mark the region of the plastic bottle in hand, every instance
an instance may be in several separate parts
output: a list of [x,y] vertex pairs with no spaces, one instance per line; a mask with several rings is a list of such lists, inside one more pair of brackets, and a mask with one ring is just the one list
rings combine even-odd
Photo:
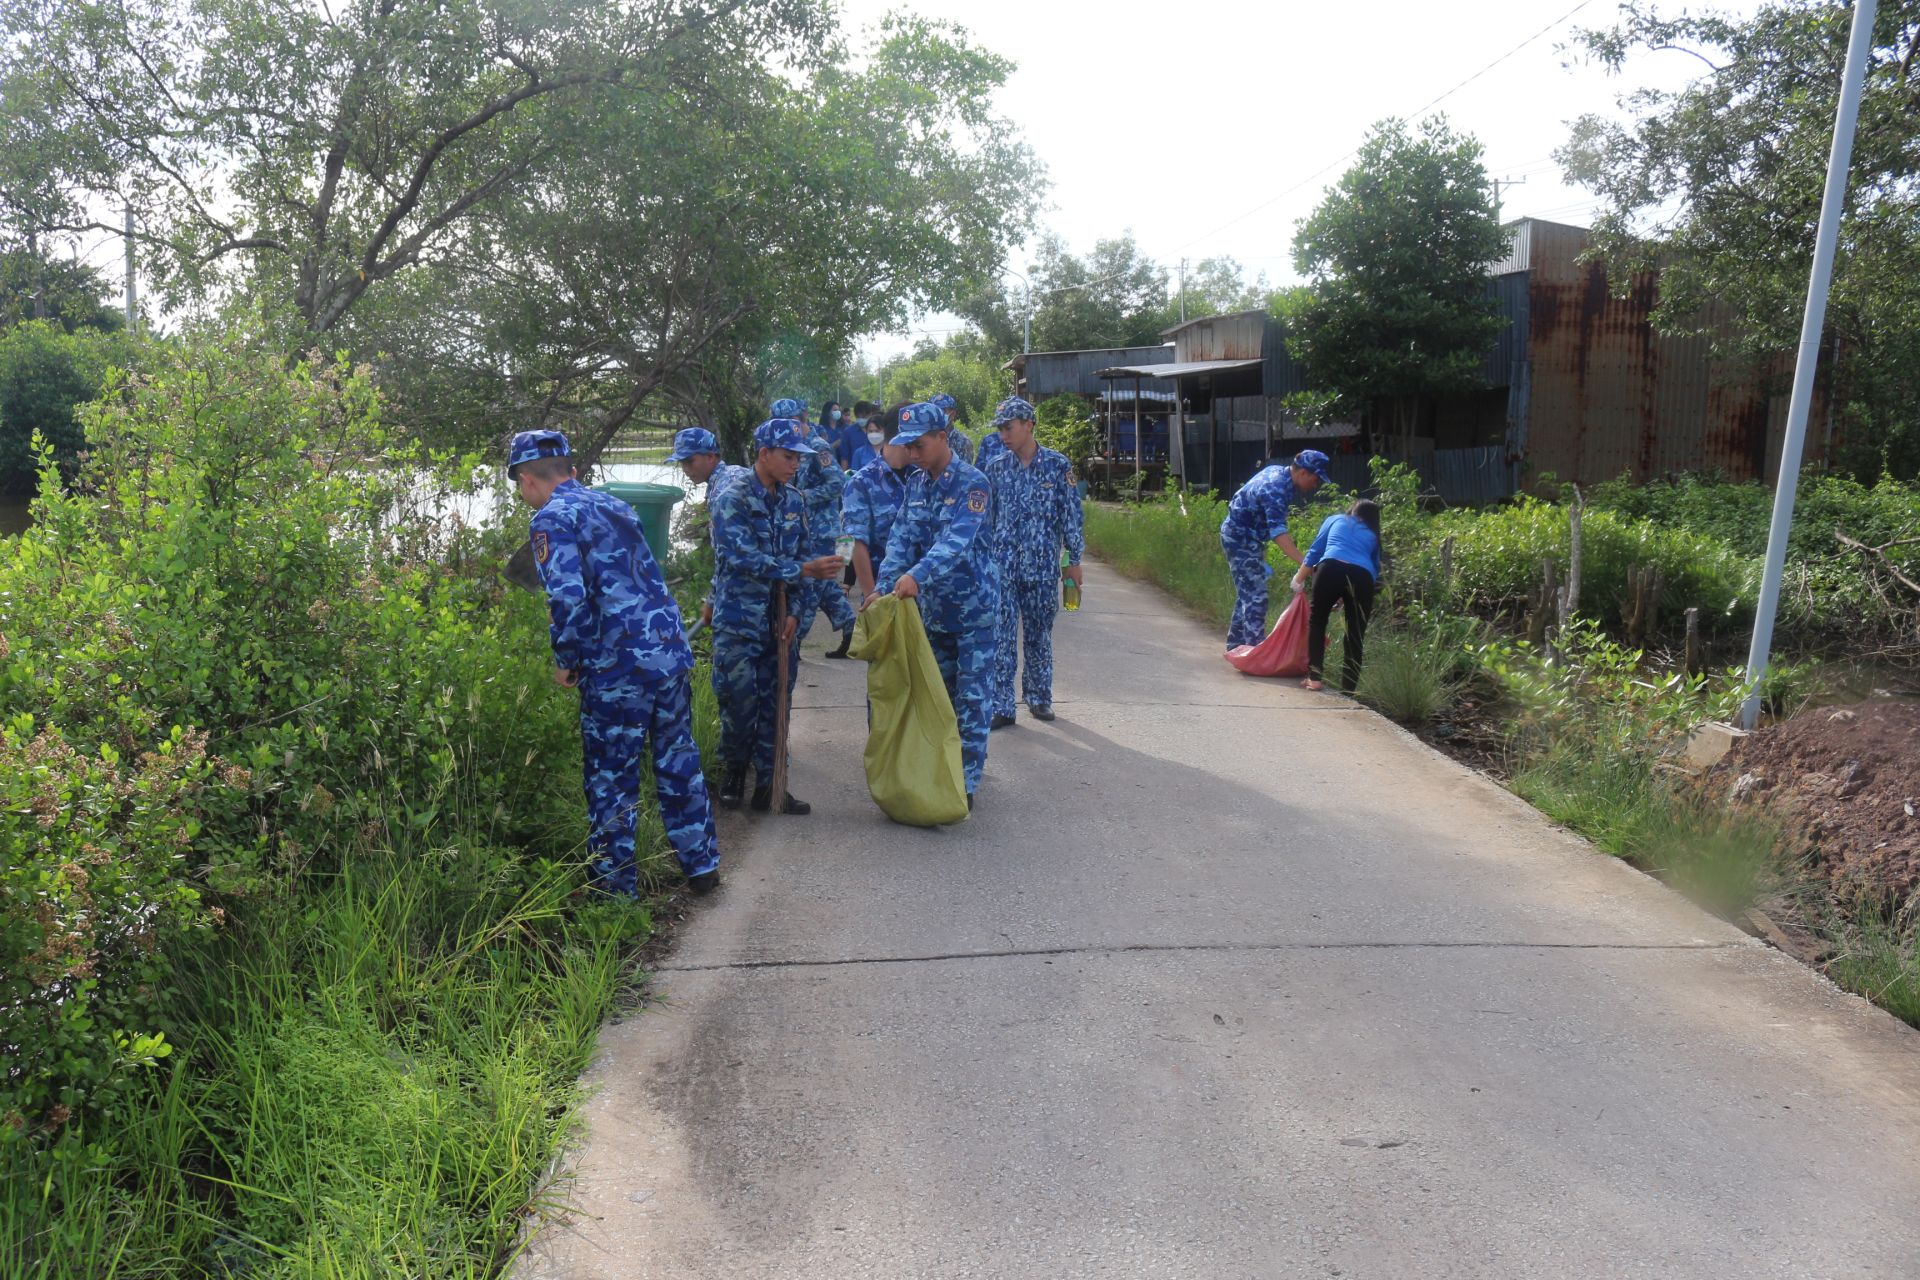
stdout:
[[1068,611],[1078,611],[1081,603],[1081,592],[1080,585],[1064,575],[1064,570],[1068,567],[1065,553],[1063,551],[1062,564],[1063,571],[1062,580],[1062,607]]

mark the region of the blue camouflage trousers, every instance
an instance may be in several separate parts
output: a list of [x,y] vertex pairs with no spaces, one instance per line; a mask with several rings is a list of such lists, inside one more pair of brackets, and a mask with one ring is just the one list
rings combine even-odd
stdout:
[[1059,578],[1040,581],[1002,581],[994,670],[994,713],[1009,716],[1015,715],[1015,678],[1020,649],[1024,646],[1025,660],[1022,694],[1028,705],[1049,705],[1052,701],[1053,656],[1052,630],[1060,605]]
[[[712,681],[718,704],[721,732],[721,757],[730,770],[743,770],[751,763],[762,785],[772,782],[777,705],[777,649],[770,626],[749,631],[715,630],[712,645]],[[797,679],[797,663],[789,663],[788,688],[790,696]]]
[[835,631],[848,632],[856,625],[856,614],[841,582],[836,580],[809,580],[801,587],[798,614],[800,619],[794,643],[797,652],[799,644],[805,640],[819,611],[826,610]]
[[1229,521],[1223,521],[1220,536],[1236,592],[1236,602],[1231,618],[1227,641],[1228,648],[1259,643],[1267,634],[1268,582],[1269,571],[1266,562],[1266,541]]
[[961,740],[966,789],[970,795],[979,787],[986,757],[991,714],[993,668],[996,648],[996,627],[989,625],[959,632],[927,630],[928,639],[955,712]]
[[645,757],[651,749],[655,792],[663,828],[684,873],[690,877],[719,867],[714,820],[692,725],[690,678],[686,673],[655,680],[617,679],[584,681],[580,687],[585,792],[590,825],[591,884],[600,892],[637,897],[636,835]]

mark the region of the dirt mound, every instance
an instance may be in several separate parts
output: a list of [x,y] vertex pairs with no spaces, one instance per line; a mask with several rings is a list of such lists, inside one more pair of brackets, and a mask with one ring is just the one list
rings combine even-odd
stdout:
[[1760,730],[1743,739],[1708,776],[1708,785],[1735,803],[1759,803],[1811,842],[1817,863],[1838,889],[1903,900],[1920,884],[1920,720],[1920,704],[1881,702],[1840,709],[1824,708]]

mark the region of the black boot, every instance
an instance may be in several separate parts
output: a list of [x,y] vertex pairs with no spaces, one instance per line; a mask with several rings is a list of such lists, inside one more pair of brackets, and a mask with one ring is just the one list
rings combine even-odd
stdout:
[[687,883],[691,891],[698,896],[703,896],[711,893],[720,887],[720,878],[718,869],[714,869],[700,874],[688,877]]
[[1016,721],[1014,716],[1009,714],[995,713],[990,720],[990,730],[996,730],[1014,725]]
[[[771,808],[771,784],[764,784],[755,788],[750,807],[756,812],[769,812]],[[784,798],[781,810],[783,814],[799,816],[808,814],[812,811],[809,804],[799,800],[788,793]]]
[[849,651],[853,635],[852,629],[848,629],[842,636],[841,642],[838,648],[828,652],[825,656],[830,659],[846,659],[850,656]]
[[1032,715],[1037,719],[1044,722],[1052,722],[1056,718],[1050,703],[1029,703],[1029,709]]
[[744,798],[747,767],[743,765],[725,765],[723,771],[718,792],[719,803],[727,809],[738,809]]

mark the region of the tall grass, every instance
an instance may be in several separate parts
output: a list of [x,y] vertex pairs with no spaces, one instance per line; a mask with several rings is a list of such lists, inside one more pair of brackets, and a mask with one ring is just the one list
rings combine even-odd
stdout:
[[[1225,510],[1224,504],[1203,496],[1185,495],[1184,507],[1174,500],[1134,505],[1086,504],[1084,522],[1087,545],[1099,557],[1126,575],[1153,582],[1206,620],[1224,629],[1231,619],[1236,595],[1217,531]],[[1276,601],[1283,603],[1284,590],[1274,593]]]
[[23,1144],[0,1145],[0,1273],[14,1280],[85,1280],[192,1275],[279,1277],[494,1276],[541,1195],[543,1177],[573,1114],[579,1075],[622,982],[623,956],[651,924],[645,906],[575,901],[578,868],[561,859],[520,861],[484,845],[415,843],[362,851],[341,874],[251,920],[180,964],[181,998],[194,1011],[179,1053],[145,1081],[106,1132],[88,1135],[93,1156],[42,1167]]

